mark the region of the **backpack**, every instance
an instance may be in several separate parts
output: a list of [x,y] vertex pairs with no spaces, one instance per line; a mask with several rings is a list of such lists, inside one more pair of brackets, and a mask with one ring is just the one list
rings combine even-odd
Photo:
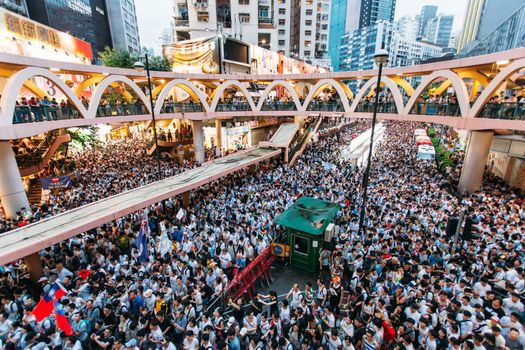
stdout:
[[88,319],[83,319],[80,323],[80,324],[84,324],[86,328],[86,333],[90,333],[92,329],[92,326],[91,321],[87,320]]

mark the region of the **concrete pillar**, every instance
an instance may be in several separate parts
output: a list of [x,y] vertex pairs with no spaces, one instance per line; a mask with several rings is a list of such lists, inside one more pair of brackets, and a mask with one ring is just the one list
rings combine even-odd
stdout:
[[493,131],[471,131],[470,137],[461,173],[458,189],[460,193],[471,193],[477,191],[481,184],[488,156],[494,133]]
[[216,119],[215,121],[216,135],[217,148],[221,151],[222,151],[222,127],[221,120]]
[[25,257],[24,256],[24,261],[28,269],[31,279],[35,282],[41,277],[43,276],[42,262],[38,253],[34,253]]
[[0,169],[2,169],[2,173],[0,177],[0,201],[5,213],[6,217],[11,218],[16,218],[16,212],[21,210],[22,207],[29,208],[29,203],[23,184],[14,153],[9,142],[10,141],[0,141]]
[[190,203],[190,191],[189,191],[182,193],[182,204],[183,208],[187,209],[189,207]]
[[204,145],[204,135],[202,121],[198,120],[192,120],[193,137],[195,154],[195,158],[197,163],[201,164],[205,162]]

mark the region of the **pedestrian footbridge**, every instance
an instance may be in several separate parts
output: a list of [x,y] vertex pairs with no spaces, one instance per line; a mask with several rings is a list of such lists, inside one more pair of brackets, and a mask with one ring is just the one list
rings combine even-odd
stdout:
[[30,255],[64,240],[141,209],[176,195],[183,194],[239,170],[244,169],[277,156],[281,154],[281,150],[277,149],[259,147],[251,150],[243,151],[205,163],[198,167],[175,176],[158,181],[142,187],[112,196],[29,225],[0,235],[0,266]]
[[[313,113],[323,116],[334,115],[366,119],[371,118],[377,81],[377,70],[345,72],[277,74],[202,74],[163,72],[152,72],[154,106],[152,112],[148,99],[144,93],[145,73],[133,70],[59,62],[43,59],[24,57],[2,53],[0,57],[0,94],[0,141],[30,136],[56,129],[89,125],[140,121],[149,120],[153,111],[159,119],[188,119],[194,121],[242,118],[307,116]],[[507,91],[514,91],[517,96],[523,95],[523,86],[525,82],[525,47],[507,51],[474,57],[430,63],[407,67],[385,68],[381,81],[379,119],[432,122],[470,130],[503,129],[525,130],[525,103],[521,103]],[[50,94],[34,82],[45,80],[63,101],[62,105],[46,103],[38,104],[25,104],[20,100],[22,91],[42,99]],[[115,90],[122,91],[121,100],[113,103],[106,95]]]

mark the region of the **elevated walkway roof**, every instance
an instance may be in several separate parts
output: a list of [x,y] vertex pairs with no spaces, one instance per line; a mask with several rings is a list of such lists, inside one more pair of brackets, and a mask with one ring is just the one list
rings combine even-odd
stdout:
[[263,146],[276,147],[288,147],[295,135],[299,128],[299,125],[294,123],[282,123],[276,132],[273,136],[270,141],[264,141],[259,144]]
[[58,243],[64,240],[143,208],[168,198],[197,188],[241,169],[279,155],[281,150],[262,148],[255,148],[205,163],[199,167],[171,177],[125,192],[110,197],[72,210],[12,231],[0,235],[0,265],[4,265]]

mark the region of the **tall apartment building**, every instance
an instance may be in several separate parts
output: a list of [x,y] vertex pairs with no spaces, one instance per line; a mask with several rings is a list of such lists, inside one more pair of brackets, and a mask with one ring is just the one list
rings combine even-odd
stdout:
[[340,65],[338,70],[345,71],[366,70],[375,68],[374,55],[376,51],[382,48],[389,47],[392,40],[393,30],[393,23],[386,21],[380,21],[375,24],[367,27],[358,28],[351,33],[346,34],[342,39]]
[[361,28],[375,25],[376,22],[381,21],[386,21],[391,23],[394,21],[394,17],[396,4],[396,0],[361,0],[360,13],[359,27]]
[[417,40],[404,37],[398,33],[394,33],[392,42],[389,48],[389,65],[392,67],[416,65],[431,58],[440,57],[443,52],[443,48],[436,44],[420,40]]
[[0,7],[2,7],[6,9],[14,12],[20,15],[27,17],[29,16],[27,7],[26,0],[0,0]]
[[443,47],[449,47],[454,17],[453,15],[446,15],[440,14],[429,21],[426,26],[423,38],[430,42],[435,43]]
[[330,12],[329,41],[328,46],[331,65],[333,68],[338,69],[340,62],[340,57],[341,41],[346,32],[351,32],[359,27],[361,0],[332,0]]
[[274,51],[282,51],[287,56],[303,59],[308,62],[326,65],[330,14],[330,0],[174,0],[174,17],[172,23],[172,35],[174,41],[200,38],[220,34],[226,35]]
[[[173,41],[178,41],[206,37],[221,33],[268,49],[277,50],[277,38],[274,20],[274,10],[279,7],[281,12],[286,12],[286,6],[275,6],[273,1],[269,0],[174,0],[174,18],[172,24]],[[285,4],[285,0],[281,0]]]
[[106,0],[108,15],[113,47],[125,50],[133,54],[137,54],[140,53],[140,42],[139,38],[136,12],[134,0]]
[[433,5],[426,5],[428,6],[423,6],[421,11],[420,13],[418,25],[417,30],[417,38],[421,38],[424,37],[426,25],[430,20],[436,17],[438,7]]
[[414,17],[406,15],[394,22],[394,31],[399,34],[399,36],[403,37],[408,40],[416,40],[418,36],[418,31],[420,20],[419,22],[419,17]]

